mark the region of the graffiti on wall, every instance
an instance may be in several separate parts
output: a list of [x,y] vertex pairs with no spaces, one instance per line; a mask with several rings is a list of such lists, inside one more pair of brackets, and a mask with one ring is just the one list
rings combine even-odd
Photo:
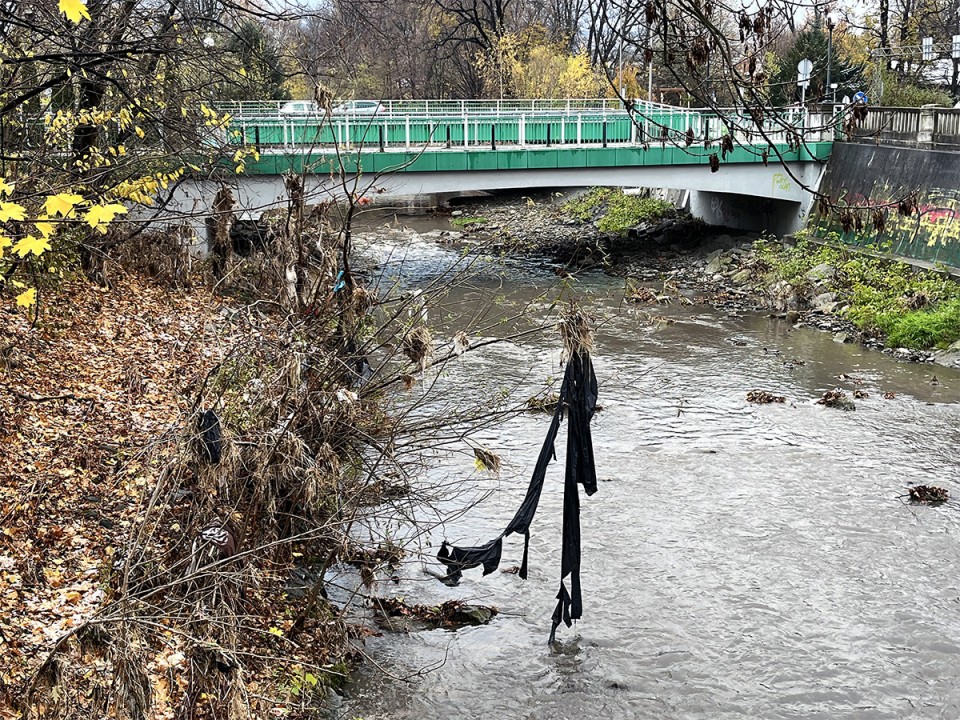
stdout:
[[[813,221],[818,233],[837,232],[848,244],[871,245],[898,255],[960,267],[960,164],[953,155],[945,166],[939,156],[944,154],[914,149],[859,146],[840,144],[839,155],[833,156],[821,190],[830,200],[835,210],[827,213],[824,203],[818,202]],[[846,207],[856,222],[856,227],[844,229],[840,217]],[[910,213],[900,213],[899,203],[906,198],[912,198],[904,209]],[[875,226],[875,217],[880,219],[878,230]]]

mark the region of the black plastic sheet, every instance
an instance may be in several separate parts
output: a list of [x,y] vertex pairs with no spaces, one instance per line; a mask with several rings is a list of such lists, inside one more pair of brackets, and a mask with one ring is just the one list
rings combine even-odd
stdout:
[[[580,582],[581,549],[579,484],[589,496],[597,491],[597,483],[590,422],[595,412],[598,393],[597,383],[589,353],[582,351],[574,354],[567,364],[556,409],[536,463],[525,497],[513,518],[501,535],[485,545],[462,548],[443,543],[437,558],[448,570],[443,582],[454,585],[460,581],[462,571],[483,565],[485,576],[499,567],[503,538],[514,533],[524,533],[524,549],[519,574],[522,579],[527,578],[530,531],[540,500],[549,463],[556,458],[555,444],[564,412],[568,423],[565,470],[560,588],[557,595],[558,603],[553,614],[550,642],[555,641],[555,632],[561,622],[568,626],[583,615]],[[564,582],[569,576],[570,591]]]

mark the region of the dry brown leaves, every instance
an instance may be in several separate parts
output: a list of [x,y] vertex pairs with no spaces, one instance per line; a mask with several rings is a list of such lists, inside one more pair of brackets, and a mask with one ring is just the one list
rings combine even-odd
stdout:
[[758,390],[753,390],[747,393],[746,398],[747,402],[761,404],[784,403],[787,399],[783,396],[776,395],[766,391]]
[[48,299],[34,328],[25,314],[7,305],[0,312],[0,463],[0,702],[24,684],[62,636],[92,614],[103,600],[102,578],[140,511],[143,492],[154,478],[149,445],[179,421],[187,410],[190,391],[220,358],[220,350],[227,347],[218,314],[224,303],[206,290],[171,291],[128,276],[109,290],[78,281],[66,282],[55,299]]

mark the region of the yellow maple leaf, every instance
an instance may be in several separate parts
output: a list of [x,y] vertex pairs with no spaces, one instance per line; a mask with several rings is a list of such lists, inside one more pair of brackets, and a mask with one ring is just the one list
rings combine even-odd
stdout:
[[82,18],[91,19],[85,0],[59,0],[58,8],[71,22],[79,23]]
[[48,196],[45,202],[45,207],[47,215],[51,217],[58,215],[65,217],[71,217],[75,205],[83,201],[83,198],[79,195],[67,193],[61,193],[56,195]]
[[53,234],[54,230],[54,225],[49,222],[38,220],[34,222],[36,228],[41,235],[45,238],[49,238]]
[[96,205],[90,208],[85,216],[85,220],[91,227],[102,234],[106,234],[107,227],[117,214],[124,214],[128,212],[126,207],[120,204],[115,203],[106,205]]
[[7,196],[11,195],[15,187],[15,183],[7,183],[5,178],[0,177],[0,197]]
[[16,305],[22,307],[29,307],[35,304],[36,300],[36,288],[30,288],[16,297]]
[[0,202],[0,222],[5,222],[10,220],[21,221],[25,219],[25,208],[17,203],[7,202]]
[[13,248],[13,252],[17,254],[21,257],[25,257],[27,254],[32,253],[37,256],[41,255],[46,251],[51,249],[51,247],[45,238],[40,238],[30,235],[28,235],[18,241]]

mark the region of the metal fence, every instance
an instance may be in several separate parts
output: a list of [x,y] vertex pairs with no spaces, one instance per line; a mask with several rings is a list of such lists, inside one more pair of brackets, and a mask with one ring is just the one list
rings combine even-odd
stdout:
[[549,111],[496,113],[492,112],[411,114],[335,115],[330,117],[298,116],[233,116],[228,137],[231,143],[265,147],[316,149],[335,146],[351,149],[361,147],[381,149],[444,148],[497,148],[501,146],[538,147],[643,144],[657,143],[683,145],[698,143],[716,144],[723,135],[731,134],[736,145],[784,143],[801,135],[810,141],[833,139],[831,117],[798,109],[769,114],[758,124],[754,117],[735,110],[713,112],[651,106],[632,113],[622,111]]
[[[614,112],[623,110],[623,103],[617,98],[588,98],[584,99],[516,99],[494,100],[447,100],[439,99],[417,100],[357,100],[334,103],[332,110],[334,115],[341,116],[439,115],[516,114],[555,111],[567,113],[602,111]],[[325,111],[312,101],[224,101],[211,104],[214,109],[240,119],[286,116],[320,117],[325,115]],[[671,107],[665,105],[643,101],[635,101],[636,106],[650,109]]]

